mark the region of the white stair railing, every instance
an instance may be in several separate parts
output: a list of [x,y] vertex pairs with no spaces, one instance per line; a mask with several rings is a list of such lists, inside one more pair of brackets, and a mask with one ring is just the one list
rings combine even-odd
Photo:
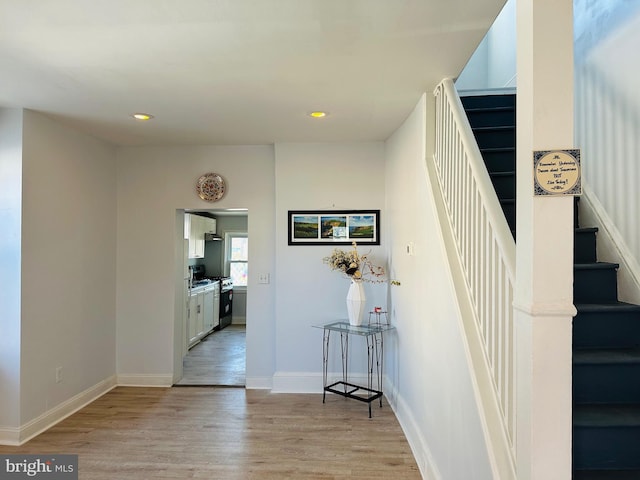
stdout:
[[463,296],[469,305],[468,309],[461,308],[463,319],[463,323],[478,394],[487,438],[497,476],[502,479],[515,478],[515,463],[516,415],[513,295],[515,278],[515,243],[496,194],[459,97],[452,80],[446,79],[436,89],[436,134],[434,158],[435,170],[459,260],[460,277],[464,279],[467,292]]

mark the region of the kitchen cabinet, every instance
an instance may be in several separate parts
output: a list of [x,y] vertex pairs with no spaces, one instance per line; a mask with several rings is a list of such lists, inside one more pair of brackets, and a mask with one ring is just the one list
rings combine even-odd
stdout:
[[204,296],[203,292],[199,292],[190,294],[189,303],[188,326],[188,343],[189,347],[193,346],[199,341],[202,336],[204,327]]
[[212,331],[214,327],[214,314],[213,310],[214,304],[214,288],[205,289],[204,294],[203,304],[204,302],[203,330],[202,334],[205,335]]
[[220,289],[219,282],[216,282],[217,286],[213,289],[214,293],[213,302],[213,328],[216,328],[220,326]]
[[219,325],[219,282],[214,282],[207,285],[192,289],[189,298],[189,304],[187,322],[187,339],[188,347],[190,348],[199,342],[202,338],[210,333],[213,329]]
[[205,226],[205,217],[192,214],[187,214],[189,217],[188,221],[189,223],[189,240],[188,238],[189,251],[188,258],[204,258],[204,250],[205,244],[204,240]]
[[204,258],[205,240],[205,234],[208,233],[215,234],[217,223],[216,219],[193,214],[185,214],[185,230],[188,230],[189,258]]
[[216,219],[207,217],[202,217],[204,221],[203,223],[203,227],[204,233],[216,234],[216,229],[217,223]]

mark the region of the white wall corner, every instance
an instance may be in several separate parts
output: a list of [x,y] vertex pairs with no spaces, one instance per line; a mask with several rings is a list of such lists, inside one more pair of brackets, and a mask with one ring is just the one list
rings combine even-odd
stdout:
[[0,444],[5,445],[21,445],[43,432],[47,430],[66,418],[80,410],[100,397],[108,392],[116,386],[116,376],[111,376],[60,404],[48,410],[41,415],[18,428],[6,428],[0,427]]

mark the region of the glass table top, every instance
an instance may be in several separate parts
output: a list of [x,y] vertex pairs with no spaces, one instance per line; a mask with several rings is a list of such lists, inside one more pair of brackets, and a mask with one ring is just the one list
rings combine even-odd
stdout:
[[354,326],[349,324],[348,320],[341,320],[319,325],[313,325],[314,328],[318,328],[345,333],[365,336],[379,333],[395,329],[395,327],[389,324],[373,323],[364,323],[359,326]]

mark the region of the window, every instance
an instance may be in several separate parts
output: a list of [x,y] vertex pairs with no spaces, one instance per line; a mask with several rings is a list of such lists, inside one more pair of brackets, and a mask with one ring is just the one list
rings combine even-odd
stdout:
[[227,249],[226,254],[226,261],[228,268],[229,275],[233,282],[234,287],[246,287],[248,275],[248,239],[246,233],[226,233],[226,240]]

